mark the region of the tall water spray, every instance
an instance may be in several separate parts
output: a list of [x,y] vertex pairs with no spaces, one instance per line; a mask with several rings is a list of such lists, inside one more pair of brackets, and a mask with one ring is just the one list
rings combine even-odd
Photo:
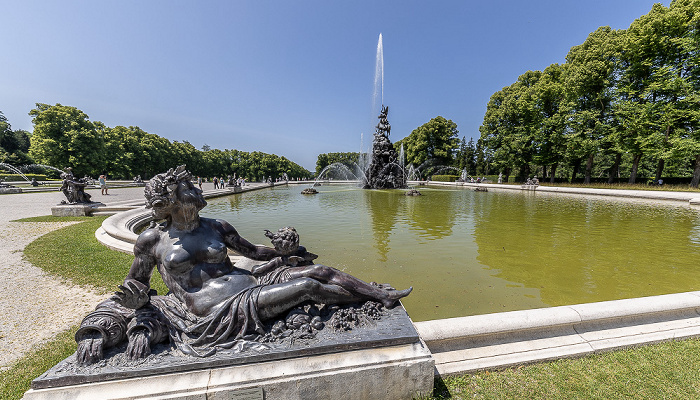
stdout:
[[379,106],[384,104],[383,94],[384,88],[384,71],[383,48],[383,42],[382,35],[380,32],[377,46],[376,61],[375,65],[374,88],[373,98],[372,105],[372,114],[375,115],[378,109],[378,105],[377,100],[380,100]]
[[[380,32],[377,45],[374,77],[374,81],[371,104],[371,108],[368,121],[373,125],[376,116],[380,111],[381,106],[383,105],[384,75],[383,44],[382,34]],[[364,143],[363,135],[361,133],[360,153],[358,165],[364,177],[372,161],[373,156],[372,147],[372,140],[368,144]]]
[[30,181],[20,170],[13,166],[9,164],[4,163],[0,163],[0,167],[7,169],[16,174],[20,175],[24,180],[28,182]]

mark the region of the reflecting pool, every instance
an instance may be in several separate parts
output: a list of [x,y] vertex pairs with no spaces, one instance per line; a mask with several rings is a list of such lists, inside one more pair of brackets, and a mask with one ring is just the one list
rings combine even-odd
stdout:
[[302,186],[289,185],[209,200],[202,216],[222,218],[232,223],[242,236],[254,243],[270,245],[263,229],[276,230],[283,226],[294,226],[308,250],[319,255],[317,262],[346,271],[367,281],[386,282],[401,289],[414,285],[414,293],[402,300],[412,318],[416,321],[689,291],[700,290],[700,211],[689,206],[628,200],[514,191],[475,192],[461,189],[420,188],[423,196],[404,196],[402,191],[361,190],[353,187],[321,186],[317,195],[301,195]]

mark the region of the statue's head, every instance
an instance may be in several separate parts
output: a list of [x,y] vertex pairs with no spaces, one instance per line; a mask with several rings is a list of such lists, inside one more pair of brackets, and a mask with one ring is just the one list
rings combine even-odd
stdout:
[[66,179],[73,178],[72,168],[70,167],[66,167],[60,175],[61,179]]
[[[149,180],[145,187],[146,207],[151,209],[155,219],[163,219],[169,216],[171,208],[179,201],[184,201],[178,196],[180,187],[185,183],[191,187],[192,174],[186,170],[186,165],[181,165],[174,169],[171,169],[164,173],[158,174]],[[194,201],[200,209],[207,204],[198,188],[190,188],[195,192]],[[186,199],[185,201],[189,201],[192,199]]]

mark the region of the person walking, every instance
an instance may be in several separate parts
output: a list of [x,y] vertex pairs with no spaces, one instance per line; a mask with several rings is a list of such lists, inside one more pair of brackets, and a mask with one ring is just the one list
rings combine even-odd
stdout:
[[197,183],[199,187],[200,190],[202,190],[202,180],[201,176],[198,176],[197,179]]
[[216,189],[220,188],[219,187],[219,181],[218,177],[214,176],[213,181],[215,190]]
[[105,175],[100,175],[98,179],[101,190],[101,195],[108,195],[108,189],[106,183],[106,179]]

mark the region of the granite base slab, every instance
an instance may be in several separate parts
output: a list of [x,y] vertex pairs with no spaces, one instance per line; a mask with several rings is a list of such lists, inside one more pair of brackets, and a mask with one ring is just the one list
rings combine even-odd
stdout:
[[[119,358],[125,356],[116,349],[107,355],[105,360],[91,367],[80,367],[75,362],[75,355],[70,356],[33,381],[31,390],[25,393],[24,400],[65,399],[213,399],[315,399],[338,398],[356,399],[367,398],[398,399],[414,397],[432,392],[434,372],[434,361],[426,345],[422,342],[404,309],[400,306],[390,310],[373,326],[365,326],[342,332],[323,329],[313,338],[287,343],[265,343],[267,349],[254,348],[220,351],[211,357],[199,358],[182,354],[177,350],[165,345],[154,348],[154,354],[136,363],[121,363]],[[244,397],[245,390],[253,390],[251,397]],[[255,398],[258,389],[264,396]]]
[[75,216],[89,216],[100,207],[106,206],[102,203],[96,202],[95,203],[81,204],[61,204],[51,207],[52,216],[60,217]]

